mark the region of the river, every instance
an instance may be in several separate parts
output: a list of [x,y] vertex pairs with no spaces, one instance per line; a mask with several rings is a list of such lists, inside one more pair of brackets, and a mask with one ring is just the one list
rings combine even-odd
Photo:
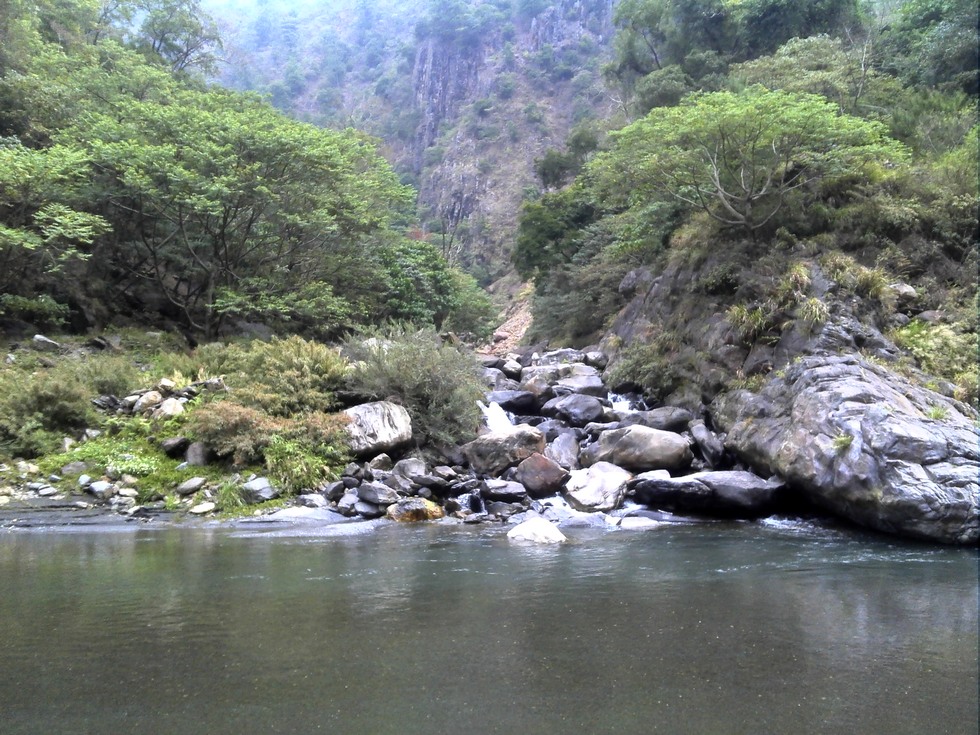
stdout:
[[0,733],[400,733],[563,733],[977,733],[978,704],[978,567],[976,550],[927,546],[793,521],[665,527],[641,531],[568,528],[569,544],[531,548],[508,543],[503,526],[367,525],[274,530],[239,527],[33,531],[0,531]]

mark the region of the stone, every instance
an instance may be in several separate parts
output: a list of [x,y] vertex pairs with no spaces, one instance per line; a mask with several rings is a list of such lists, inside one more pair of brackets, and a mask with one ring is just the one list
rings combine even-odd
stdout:
[[514,474],[515,480],[523,486],[532,498],[541,498],[550,496],[559,492],[569,476],[569,471],[553,460],[544,455],[535,453],[521,462],[516,468]]
[[344,411],[351,421],[346,427],[351,450],[355,455],[364,457],[377,455],[382,452],[388,452],[408,444],[412,438],[412,428],[411,419],[406,409],[400,405],[387,401],[380,401],[355,406]]
[[160,418],[164,419],[169,418],[183,414],[185,410],[183,402],[176,398],[171,397],[166,399],[154,410],[152,414],[154,418]]
[[78,487],[83,489],[87,489],[91,485],[93,478],[87,474],[83,474],[78,477],[77,482]]
[[500,479],[487,479],[482,482],[480,486],[480,495],[487,501],[519,502],[528,496],[527,490],[524,486],[517,482]]
[[506,411],[514,413],[523,413],[535,411],[537,407],[537,398],[535,394],[529,391],[519,390],[495,390],[487,394],[487,401],[496,403]]
[[[980,538],[980,453],[975,411],[914,383],[881,365],[871,363],[856,355],[815,355],[802,358],[786,367],[784,375],[771,378],[756,395],[741,390],[718,397],[711,406],[715,424],[727,432],[726,446],[760,475],[777,475],[813,503],[855,523],[887,533],[948,543],[976,544]],[[946,415],[941,422],[929,418],[930,408],[941,405]]]
[[102,480],[92,482],[87,486],[86,490],[100,499],[106,499],[115,494],[116,489],[112,482]]
[[357,495],[359,500],[380,506],[386,506],[396,502],[401,496],[397,490],[384,484],[373,482],[363,482],[357,489]]
[[778,493],[784,488],[784,483],[777,479],[767,481],[747,471],[697,472],[687,476],[672,478],[665,472],[645,473],[636,477],[631,486],[636,501],[658,509],[684,513],[695,513],[726,518],[757,518],[771,513],[775,506]]
[[684,430],[694,418],[693,414],[685,408],[665,406],[647,411],[624,412],[617,417],[621,426],[638,425],[663,431],[679,432]]
[[533,454],[543,452],[545,447],[544,435],[536,428],[521,424],[508,430],[487,433],[462,447],[465,458],[476,473],[497,476],[510,467],[514,466]]
[[123,487],[118,490],[118,495],[124,497],[134,499],[138,497],[139,493],[135,488],[131,487]]
[[161,450],[170,458],[175,459],[183,456],[187,449],[190,443],[186,437],[172,437],[164,439],[160,443]]
[[689,429],[692,437],[702,456],[710,468],[717,468],[724,463],[725,451],[723,441],[717,436],[700,420],[690,422]]
[[417,482],[419,478],[424,477],[427,473],[427,467],[423,460],[416,458],[407,458],[401,460],[394,465],[392,471],[393,475],[401,477],[412,482]]
[[268,478],[264,477],[258,477],[243,484],[241,488],[243,500],[248,504],[252,504],[264,502],[277,498],[280,494],[280,491],[272,485]]
[[194,477],[185,481],[175,488],[175,493],[182,497],[191,495],[199,491],[205,486],[207,479],[203,477]]
[[545,450],[545,456],[567,470],[574,470],[579,469],[579,458],[580,446],[573,432],[560,433],[551,443],[550,441]]
[[423,498],[404,498],[389,506],[385,512],[388,519],[398,522],[416,522],[432,520],[436,520],[444,516],[444,511],[440,506],[433,502]]
[[323,496],[329,501],[335,502],[338,501],[343,497],[346,490],[347,489],[342,481],[336,481],[327,484],[323,489]]
[[577,375],[559,379],[554,385],[553,389],[556,395],[579,394],[602,398],[608,395],[608,389],[600,376],[596,375]]
[[365,501],[359,500],[354,505],[354,511],[356,514],[368,519],[379,518],[385,514],[385,508],[381,506]]
[[187,447],[185,455],[185,461],[188,466],[207,466],[214,458],[214,453],[207,445],[202,442],[192,442]]
[[609,462],[629,470],[640,471],[655,469],[683,469],[689,466],[693,457],[688,441],[679,435],[638,425],[602,432],[595,443],[586,448],[580,455],[580,462],[587,467],[598,462]]
[[381,453],[372,459],[367,463],[367,467],[371,470],[391,471],[394,467],[394,463],[391,457],[385,453]]
[[188,512],[197,515],[201,515],[213,512],[217,505],[213,502],[203,502],[190,508]]
[[506,359],[500,367],[501,372],[508,378],[519,381],[523,367],[517,360],[511,359]]
[[164,399],[163,395],[158,391],[152,390],[144,393],[139,397],[133,407],[134,414],[142,414],[147,413],[161,404]]
[[585,469],[572,471],[565,487],[565,498],[574,509],[585,512],[606,512],[619,508],[626,493],[627,484],[633,477],[631,473],[622,468],[604,461],[600,461]]
[[586,359],[585,354],[580,351],[568,348],[562,348],[541,354],[534,360],[535,364],[541,366],[558,365],[576,363],[583,363]]
[[601,402],[596,397],[578,394],[572,394],[558,397],[546,402],[540,411],[546,416],[556,417],[565,421],[574,426],[583,427],[591,422],[595,422],[603,416],[605,408]]
[[508,531],[507,536],[509,541],[543,544],[561,543],[568,540],[552,522],[538,516],[529,518]]
[[337,511],[346,516],[355,515],[355,507],[359,500],[357,493],[353,490],[348,490],[337,502]]
[[50,485],[46,485],[37,490],[38,496],[43,497],[49,497],[57,494],[58,490]]
[[31,345],[35,350],[49,352],[56,352],[61,349],[61,345],[57,342],[46,337],[46,336],[39,334],[35,334],[32,339]]
[[318,493],[306,493],[298,495],[296,499],[298,504],[306,508],[326,508],[328,504],[327,499],[322,495]]

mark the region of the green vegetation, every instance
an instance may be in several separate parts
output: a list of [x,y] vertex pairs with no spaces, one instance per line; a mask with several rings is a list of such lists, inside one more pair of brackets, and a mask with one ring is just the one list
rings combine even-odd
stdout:
[[474,436],[481,415],[476,402],[483,397],[484,391],[474,357],[449,343],[444,343],[434,331],[403,325],[395,325],[384,329],[361,332],[346,342],[345,352],[353,363],[348,379],[351,390],[374,400],[392,400],[404,406],[411,415],[416,444],[449,445],[468,440]]

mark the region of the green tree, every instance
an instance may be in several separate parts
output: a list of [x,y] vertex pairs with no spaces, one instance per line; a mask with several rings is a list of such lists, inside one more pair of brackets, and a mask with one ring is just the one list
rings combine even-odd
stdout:
[[882,124],[839,114],[836,106],[815,95],[799,95],[753,87],[742,93],[720,92],[692,95],[677,107],[656,109],[646,117],[613,135],[614,149],[596,160],[593,167],[597,175],[621,179],[620,186],[642,199],[665,194],[706,212],[717,221],[752,232],[769,223],[782,209],[790,194],[820,179],[852,173],[866,164],[901,161],[905,155],[903,147],[885,136]]

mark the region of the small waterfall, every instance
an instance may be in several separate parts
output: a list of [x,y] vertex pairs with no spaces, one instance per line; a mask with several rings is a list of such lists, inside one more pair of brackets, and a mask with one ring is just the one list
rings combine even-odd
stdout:
[[508,431],[513,428],[513,424],[504,409],[497,402],[492,402],[487,405],[481,402],[477,402],[484,415],[488,429],[492,432],[497,432]]

